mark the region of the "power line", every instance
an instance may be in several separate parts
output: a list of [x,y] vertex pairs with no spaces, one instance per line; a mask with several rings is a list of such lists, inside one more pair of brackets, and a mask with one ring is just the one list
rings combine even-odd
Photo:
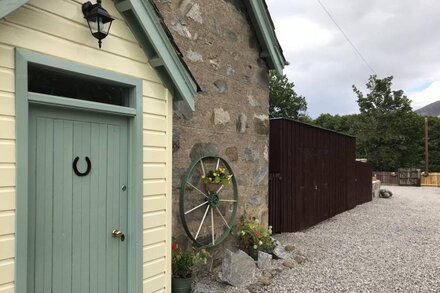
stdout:
[[356,53],[360,58],[363,61],[373,74],[377,75],[376,71],[372,68],[368,62],[350,39],[346,33],[344,31],[338,24],[329,11],[324,5],[321,1],[322,0],[317,0],[317,1],[328,16],[339,30],[347,41],[349,43]]

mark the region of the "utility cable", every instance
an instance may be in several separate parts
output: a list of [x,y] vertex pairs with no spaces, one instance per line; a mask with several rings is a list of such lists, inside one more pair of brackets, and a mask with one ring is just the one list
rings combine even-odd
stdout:
[[356,53],[374,75],[377,75],[376,71],[372,68],[368,62],[350,39],[346,33],[344,31],[338,24],[329,11],[324,5],[321,1],[322,0],[317,0],[317,1],[328,16],[342,34],[347,41],[349,43]]

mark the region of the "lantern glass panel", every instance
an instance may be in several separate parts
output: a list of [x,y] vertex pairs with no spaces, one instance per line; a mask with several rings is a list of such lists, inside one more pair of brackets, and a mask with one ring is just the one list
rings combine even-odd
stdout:
[[94,34],[98,32],[99,31],[98,27],[98,23],[97,19],[99,18],[96,17],[92,17],[94,18],[88,18],[87,20],[92,34]]
[[99,26],[100,32],[106,35],[108,35],[110,28],[112,22],[110,21],[102,21],[101,17],[100,19],[99,17]]

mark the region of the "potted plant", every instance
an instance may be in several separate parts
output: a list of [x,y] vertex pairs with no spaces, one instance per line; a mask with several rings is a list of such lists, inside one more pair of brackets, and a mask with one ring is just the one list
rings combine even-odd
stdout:
[[202,176],[202,181],[205,185],[206,190],[210,192],[211,193],[217,192],[219,190],[220,186],[226,187],[230,184],[232,179],[232,175],[228,175],[225,168],[219,167],[221,168],[219,168],[215,170],[209,170],[206,174]]
[[206,264],[208,259],[211,255],[204,249],[200,249],[192,247],[190,249],[186,250],[180,247],[174,241],[172,244],[172,292],[177,293],[187,293],[191,292],[193,272],[194,268],[199,265]]
[[272,254],[275,248],[276,244],[272,237],[272,230],[271,226],[266,226],[262,224],[257,218],[245,214],[240,217],[239,222],[237,226],[238,231],[237,232],[240,248],[249,254],[254,260],[258,260],[258,251],[263,251]]

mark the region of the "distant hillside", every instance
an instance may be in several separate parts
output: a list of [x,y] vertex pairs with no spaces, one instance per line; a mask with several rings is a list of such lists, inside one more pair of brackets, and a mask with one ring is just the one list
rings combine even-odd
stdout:
[[440,116],[440,101],[436,101],[421,108],[415,111],[416,113],[420,115],[435,116]]

